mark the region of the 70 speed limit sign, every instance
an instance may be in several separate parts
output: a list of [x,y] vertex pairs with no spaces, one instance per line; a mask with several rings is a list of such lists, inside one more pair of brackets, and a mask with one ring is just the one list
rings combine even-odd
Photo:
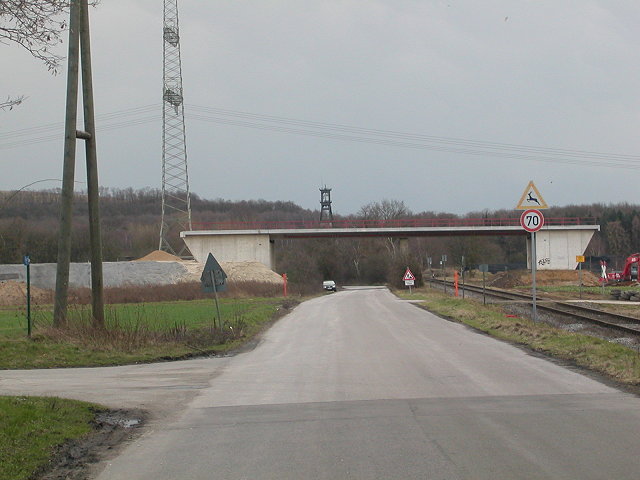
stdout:
[[526,231],[531,232],[536,232],[541,229],[544,224],[544,217],[541,211],[533,209],[530,209],[523,212],[520,219],[520,224]]

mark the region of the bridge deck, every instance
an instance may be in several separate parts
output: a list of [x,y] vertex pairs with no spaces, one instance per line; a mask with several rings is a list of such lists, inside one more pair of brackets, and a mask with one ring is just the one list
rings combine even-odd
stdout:
[[[407,219],[373,220],[352,219],[329,222],[297,221],[275,222],[237,222],[193,223],[194,231],[182,232],[182,236],[219,235],[245,235],[266,234],[273,238],[345,237],[360,237],[393,236],[401,237],[420,236],[515,235],[526,235],[527,233],[520,225],[519,218],[493,218],[471,219],[434,218],[430,219]],[[563,217],[545,219],[544,230],[600,230],[594,218]]]

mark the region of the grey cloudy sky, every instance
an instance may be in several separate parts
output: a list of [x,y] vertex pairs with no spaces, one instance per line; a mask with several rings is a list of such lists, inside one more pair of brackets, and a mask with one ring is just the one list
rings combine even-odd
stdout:
[[[191,190],[204,198],[291,200],[307,208],[319,208],[319,185],[331,186],[335,213],[355,213],[363,204],[385,198],[402,200],[415,212],[428,210],[461,213],[514,207],[530,179],[534,181],[549,205],[622,202],[638,203],[640,156],[640,32],[640,4],[635,0],[306,0],[238,1],[180,0],[180,26],[187,123],[187,145]],[[91,13],[94,80],[98,121],[100,184],[109,187],[161,187],[162,0],[104,0]],[[0,112],[0,190],[17,189],[33,181],[61,177],[62,165],[65,71],[54,77],[38,62],[16,46],[0,45],[3,62],[0,95],[27,95],[27,102],[10,112]],[[80,148],[76,180],[84,181],[83,156]],[[284,123],[270,117],[284,117],[313,123]],[[33,187],[54,188],[57,182],[43,182]],[[251,118],[238,116],[238,112],[254,114]],[[353,132],[345,126],[367,129]]]

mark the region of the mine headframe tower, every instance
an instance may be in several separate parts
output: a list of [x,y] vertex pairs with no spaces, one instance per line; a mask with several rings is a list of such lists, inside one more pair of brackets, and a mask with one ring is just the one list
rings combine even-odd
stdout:
[[331,188],[328,188],[325,184],[324,188],[320,188],[321,195],[321,199],[320,201],[321,205],[320,216],[320,222],[328,222],[330,225],[333,220],[333,217],[331,205]]
[[171,229],[191,230],[191,211],[187,164],[186,143],[180,47],[180,37],[178,19],[178,0],[164,0],[163,49],[163,134],[162,163],[162,213],[159,249],[175,254],[180,255],[186,250],[185,246],[172,245],[170,237]]

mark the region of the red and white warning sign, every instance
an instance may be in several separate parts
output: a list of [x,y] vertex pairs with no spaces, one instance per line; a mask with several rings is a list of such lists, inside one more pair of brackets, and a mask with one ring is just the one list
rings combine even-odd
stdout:
[[[403,277],[403,279],[405,283],[405,285],[413,285],[414,280],[415,282],[415,277],[408,267]],[[411,282],[412,283],[407,283],[407,282]]]
[[539,231],[543,227],[544,223],[544,216],[541,211],[534,209],[530,209],[523,212],[520,219],[520,223],[523,228],[527,231],[532,233]]

